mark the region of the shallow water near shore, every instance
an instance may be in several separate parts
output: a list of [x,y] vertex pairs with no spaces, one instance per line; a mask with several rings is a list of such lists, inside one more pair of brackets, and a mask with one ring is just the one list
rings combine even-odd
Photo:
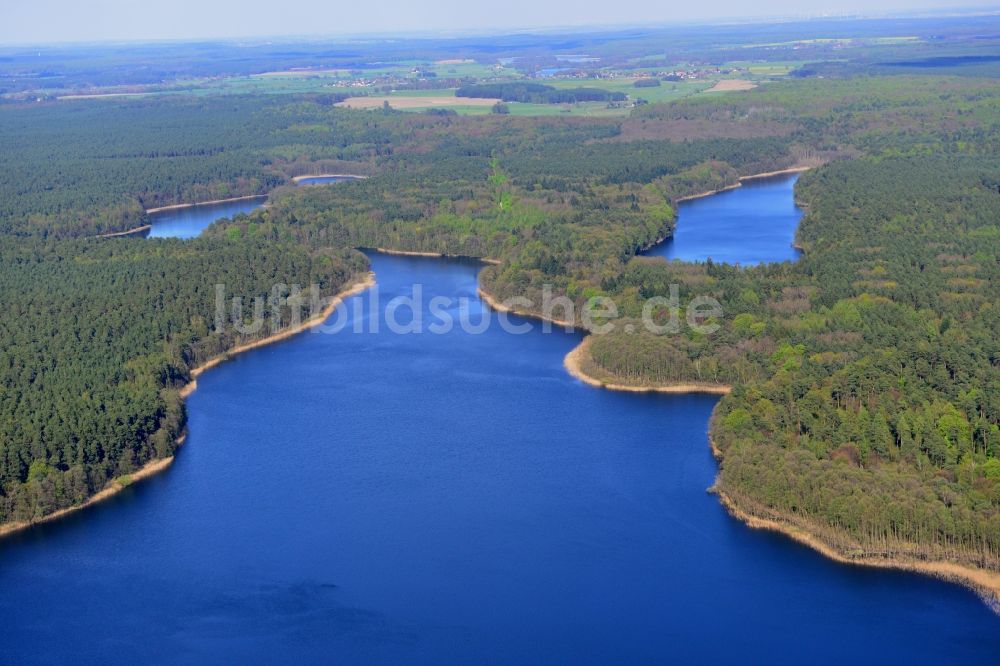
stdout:
[[[1000,652],[1000,620],[970,590],[913,574],[840,565],[779,535],[752,530],[730,517],[707,490],[717,471],[705,435],[715,397],[615,393],[584,385],[565,374],[561,359],[582,339],[577,333],[542,333],[538,322],[511,316],[534,330],[517,336],[494,324],[485,333],[393,334],[386,326],[329,334],[311,332],[237,357],[199,376],[199,389],[188,400],[191,433],[171,469],[83,512],[0,542],[0,662],[85,661],[312,661],[396,663],[588,663],[667,661],[836,664],[884,658],[912,664],[993,663]],[[488,314],[476,296],[478,264],[469,261],[372,255],[381,306],[421,285],[425,304],[435,295],[467,299],[472,322]],[[351,316],[372,317],[372,291],[346,301]]]

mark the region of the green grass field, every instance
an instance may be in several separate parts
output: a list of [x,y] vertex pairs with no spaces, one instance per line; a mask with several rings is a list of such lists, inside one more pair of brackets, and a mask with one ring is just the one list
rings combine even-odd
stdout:
[[[479,80],[501,78],[518,79],[524,76],[510,67],[476,62],[440,62],[409,60],[390,63],[377,63],[363,69],[334,68],[326,69],[273,71],[250,75],[180,80],[170,84],[118,90],[111,88],[94,92],[165,95],[170,94],[214,95],[221,94],[245,95],[250,94],[272,95],[312,93],[345,94],[353,96],[384,95],[380,86],[358,87],[347,85],[361,79],[372,79],[386,77],[416,81],[420,76],[414,72],[432,72],[442,79],[470,78]],[[533,79],[538,82],[561,89],[588,87],[626,94],[630,100],[641,99],[651,103],[670,102],[699,93],[713,86],[719,76],[674,82],[664,81],[657,87],[635,88],[635,79],[665,69],[644,67],[642,60],[636,60],[636,67],[627,70],[628,75],[617,78],[571,79]],[[572,115],[592,117],[626,115],[629,108],[608,108],[607,104],[595,102],[563,105],[509,103],[511,115],[540,116]],[[747,60],[727,63],[726,68],[739,68],[745,72],[742,77],[757,81],[784,76],[802,62],[770,62]],[[429,90],[401,90],[389,93],[390,97],[430,97],[453,96],[453,89],[438,88]],[[459,113],[474,115],[489,113],[491,109],[473,105],[454,105],[448,107]],[[436,106],[430,103],[426,108],[409,105],[406,110],[419,112]],[[689,64],[677,63],[676,69],[691,68]],[[53,90],[49,94],[64,95],[69,91]]]

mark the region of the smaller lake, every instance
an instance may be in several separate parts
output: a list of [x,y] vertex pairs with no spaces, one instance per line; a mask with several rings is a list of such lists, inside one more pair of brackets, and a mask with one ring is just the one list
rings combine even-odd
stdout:
[[321,185],[335,183],[347,180],[356,180],[358,177],[350,176],[323,175],[319,176],[315,176],[302,178],[295,183],[300,186],[309,185]]
[[172,209],[150,214],[151,228],[147,235],[148,238],[164,238],[169,237],[187,239],[199,236],[203,230],[218,219],[229,218],[241,213],[248,213],[262,206],[266,199],[266,195],[249,199],[210,204],[203,204],[182,208]]
[[645,256],[660,256],[669,260],[704,261],[710,258],[715,262],[722,262],[747,266],[770,262],[795,261],[801,253],[791,245],[803,212],[794,202],[794,187],[799,174],[790,174],[744,181],[741,187],[708,196],[681,202],[677,212],[677,224],[673,237],[644,252]]
[[[151,213],[149,217],[152,227],[146,235],[147,238],[178,238],[187,239],[197,237],[210,225],[219,219],[230,218],[241,213],[249,213],[261,207],[266,201],[266,194],[249,199],[216,203],[208,203]],[[302,179],[296,182],[297,186],[310,185],[321,185],[356,179],[352,176],[321,175]]]

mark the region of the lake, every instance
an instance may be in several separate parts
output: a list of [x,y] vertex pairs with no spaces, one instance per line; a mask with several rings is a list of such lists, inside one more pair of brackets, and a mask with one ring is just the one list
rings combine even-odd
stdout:
[[[219,219],[230,218],[238,214],[251,212],[261,207],[266,201],[266,195],[251,198],[217,203],[208,203],[160,211],[148,215],[151,227],[146,236],[150,238],[170,237],[188,239],[199,235],[211,224]],[[330,184],[355,179],[350,176],[313,176],[296,182],[297,186]]]
[[322,185],[340,182],[347,180],[355,180],[359,178],[355,176],[321,175],[317,176],[303,177],[295,183],[299,186],[314,185]]
[[164,238],[169,237],[187,239],[200,235],[204,229],[217,220],[224,218],[230,218],[238,214],[251,212],[261,207],[266,200],[266,195],[254,198],[218,203],[207,203],[156,212],[149,215],[151,227],[147,234],[147,238]]
[[[478,264],[467,261],[372,255],[379,287],[347,300],[348,326],[337,334],[308,333],[237,357],[202,375],[188,402],[190,433],[172,468],[93,508],[0,542],[0,663],[80,661],[426,663],[768,662],[836,664],[885,660],[913,664],[994,663],[1000,651],[1000,621],[973,592],[914,574],[839,565],[779,535],[749,529],[728,515],[708,489],[717,471],[705,435],[715,397],[616,393],[586,386],[565,374],[562,357],[582,339],[577,333],[543,333],[536,321],[511,318],[534,329],[517,335],[492,325],[484,333],[396,334],[378,322],[392,298],[411,295],[419,283],[425,305],[434,296],[465,298],[464,311],[472,323],[487,313],[476,295]],[[759,192],[747,186],[721,196]],[[684,206],[678,228],[688,223]]]
[[679,204],[677,225],[673,237],[642,254],[686,261],[704,261],[710,258],[715,262],[749,265],[769,262],[794,261],[801,253],[792,246],[795,231],[803,213],[794,203],[794,186],[799,174],[785,174],[771,177],[744,180],[740,187],[708,196],[690,199]]

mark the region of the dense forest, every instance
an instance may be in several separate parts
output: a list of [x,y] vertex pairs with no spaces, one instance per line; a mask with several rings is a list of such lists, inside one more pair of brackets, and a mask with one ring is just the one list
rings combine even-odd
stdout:
[[[232,344],[207,326],[204,285],[223,280],[252,295],[277,274],[285,283],[319,281],[332,291],[365,265],[351,247],[380,247],[487,257],[501,262],[482,271],[482,286],[496,297],[537,297],[547,285],[584,309],[594,296],[612,296],[625,318],[638,318],[644,300],[679,286],[681,299],[711,294],[726,310],[716,334],[655,335],[640,328],[594,337],[584,369],[602,380],[639,385],[697,381],[734,387],[720,402],[711,430],[722,460],[718,487],[748,512],[797,520],[847,552],[948,557],[1000,569],[1000,353],[998,301],[1000,242],[1000,87],[993,78],[897,76],[780,82],[738,95],[700,96],[673,104],[647,105],[620,119],[484,117],[345,111],[317,98],[166,100],[0,109],[6,170],[0,178],[0,222],[6,235],[1,286],[19,316],[6,318],[1,365],[3,497],[8,517],[27,517],[77,499],[167,448],[184,417],[172,393],[193,363]],[[640,256],[642,249],[671,234],[678,198],[737,183],[740,176],[801,165],[818,167],[801,178],[796,195],[808,211],[796,239],[805,251],[801,261],[747,268],[661,261]],[[217,224],[194,243],[62,239],[126,227],[142,218],[142,209],[192,196],[268,191],[268,209]],[[372,176],[333,187],[292,188],[288,177],[331,166]],[[144,312],[134,320],[104,312]]]
[[330,100],[319,96],[303,100],[258,100],[251,98],[179,98],[122,103],[60,104],[3,108],[0,125],[0,154],[6,167],[0,173],[0,234],[74,236],[125,230],[146,223],[145,210],[165,205],[264,193],[306,171],[307,167],[366,174],[373,158],[397,142],[405,127],[391,118],[358,115],[331,106]]
[[848,532],[859,544],[876,549],[904,549],[903,543],[929,544],[931,556],[953,556],[955,550],[971,562],[1000,565],[1000,325],[1000,226],[1000,162],[995,155],[891,156],[835,165],[806,177],[798,193],[810,208],[799,235],[807,254],[800,271],[809,278],[810,299],[796,307],[766,307],[757,313],[765,328],[755,339],[771,338],[778,347],[763,365],[763,378],[740,387],[721,403],[713,430],[724,457],[722,488],[761,505]]
[[[273,297],[272,286],[278,282],[306,287],[316,284],[324,296],[335,292],[368,266],[364,256],[356,252],[310,252],[300,247],[249,240],[222,242],[208,240],[147,242],[137,239],[55,241],[32,238],[13,243],[0,239],[0,300],[5,306],[0,331],[0,522],[29,520],[79,502],[152,459],[171,455],[186,420],[178,391],[190,378],[190,369],[240,343],[272,333],[269,326],[243,336],[230,321],[216,322],[215,284],[224,284],[227,298],[242,297],[247,304],[258,297],[268,323],[280,314],[288,322],[293,315],[286,300]],[[306,298],[299,315],[309,317],[313,303]]]
[[[743,96],[643,108],[616,126],[594,124],[604,135],[581,143],[580,127],[566,122],[559,132],[537,123],[532,147],[501,133],[493,142],[492,162],[467,150],[466,168],[449,180],[446,162],[431,167],[407,156],[407,168],[343,188],[278,194],[269,209],[213,233],[254,233],[320,246],[332,243],[466,254],[502,260],[482,274],[483,287],[500,298],[525,295],[537,301],[544,284],[575,300],[580,311],[593,296],[612,296],[626,317],[638,317],[644,298],[669,295],[670,284],[679,284],[681,300],[712,294],[725,305],[723,330],[711,336],[618,332],[594,338],[586,370],[604,380],[639,385],[695,382],[735,386],[719,407],[712,431],[723,459],[719,487],[749,512],[795,517],[846,551],[958,558],[973,563],[1000,566],[1000,422],[997,326],[997,233],[1000,175],[997,153],[997,88],[992,81],[924,78],[794,82]],[[742,269],[726,265],[670,263],[636,256],[640,249],[669,233],[677,198],[735,183],[738,176],[798,164],[827,163],[802,178],[797,195],[809,212],[796,239],[806,252],[801,262]],[[707,138],[670,141],[678,127],[697,127]],[[426,135],[438,156],[462,140]]]

